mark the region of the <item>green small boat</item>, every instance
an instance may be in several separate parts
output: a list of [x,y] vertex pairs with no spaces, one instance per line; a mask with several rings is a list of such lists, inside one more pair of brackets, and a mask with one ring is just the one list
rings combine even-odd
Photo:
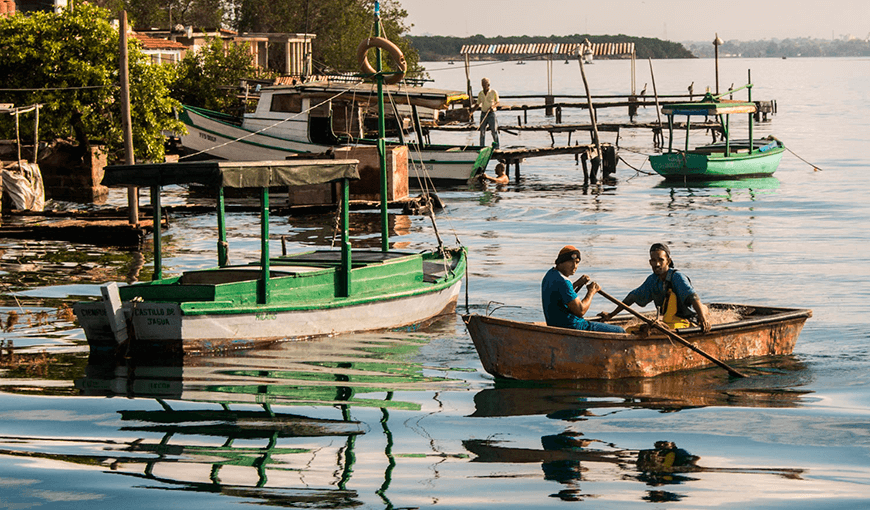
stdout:
[[[698,181],[769,177],[776,171],[785,149],[783,143],[775,138],[753,139],[754,115],[757,108],[750,98],[747,102],[720,99],[725,95],[744,88],[752,89],[749,84],[716,97],[708,93],[700,102],[672,104],[662,107],[662,113],[668,117],[669,143],[667,152],[649,157],[652,169],[667,180]],[[692,116],[718,117],[724,131],[724,141],[689,148],[689,133]],[[731,137],[730,114],[748,114],[749,120],[749,139],[735,139]],[[685,146],[683,150],[673,148],[675,116],[686,116]]]
[[[382,236],[382,250],[352,250],[348,230],[349,215],[347,206],[341,205],[341,248],[271,256],[269,241],[269,187],[340,182],[343,205],[348,202],[350,180],[359,178],[356,160],[304,160],[298,161],[244,162],[216,161],[107,166],[104,184],[150,187],[154,213],[154,281],[122,285],[112,282],[102,286],[103,300],[75,303],[74,311],[92,349],[114,348],[127,342],[135,349],[182,349],[186,352],[207,352],[252,347],[258,344],[361,331],[414,326],[455,310],[466,263],[465,247],[439,247],[420,252],[390,250],[387,238]],[[160,218],[160,187],[193,182],[217,187],[217,267],[205,269],[191,269],[169,277],[162,274]],[[229,264],[224,194],[226,187],[260,188],[261,220],[261,251],[259,260],[240,264]]]

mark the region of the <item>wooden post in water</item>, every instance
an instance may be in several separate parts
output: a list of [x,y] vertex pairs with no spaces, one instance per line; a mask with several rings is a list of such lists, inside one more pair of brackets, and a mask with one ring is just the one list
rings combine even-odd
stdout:
[[469,108],[473,104],[474,100],[472,91],[472,87],[470,77],[470,70],[469,55],[466,51],[465,56],[465,70],[467,85],[467,92],[469,99]]
[[656,108],[657,118],[659,129],[659,136],[661,136],[661,142],[659,146],[663,146],[663,139],[661,115],[660,109],[659,98],[657,92],[652,63],[651,58],[648,58],[649,65],[650,69],[651,80],[652,84]]
[[[121,105],[122,120],[124,135],[125,163],[129,165],[136,164],[133,149],[133,142],[130,100],[128,62],[127,33],[127,15],[125,10],[120,13],[120,26],[119,30],[120,44],[119,73],[120,77]],[[129,224],[138,225],[138,188],[130,185],[128,193]]]
[[713,42],[714,47],[715,67],[715,85],[716,95],[719,95],[719,77],[718,54],[718,49],[719,45],[723,44],[723,41],[718,37],[718,33],[716,33],[715,38]]
[[[578,61],[580,67],[581,75],[587,98],[587,102],[592,126],[593,140],[596,147],[596,157],[599,163],[598,166],[601,167],[601,163],[603,160],[601,150],[599,134],[597,126],[597,115],[595,111],[584,69],[583,59],[581,57]],[[593,183],[597,182],[597,169],[593,161],[591,176]]]
[[547,60],[547,83],[548,89],[547,95],[545,99],[545,105],[547,105],[545,112],[545,116],[553,116],[553,106],[554,101],[552,85],[552,53]]

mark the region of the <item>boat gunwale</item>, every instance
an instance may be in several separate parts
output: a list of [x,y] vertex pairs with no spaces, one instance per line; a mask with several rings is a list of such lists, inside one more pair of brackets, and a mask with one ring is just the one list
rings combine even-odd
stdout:
[[[678,330],[679,335],[688,338],[695,338],[700,340],[713,335],[735,332],[767,325],[803,319],[804,321],[812,317],[812,309],[772,307],[763,307],[748,305],[717,303],[709,303],[710,307],[725,306],[732,308],[753,308],[757,310],[779,310],[772,314],[750,319],[713,325],[710,332],[705,333],[698,327],[687,328]],[[665,334],[642,337],[627,333],[614,333],[579,330],[549,326],[539,323],[533,323],[476,314],[462,315],[463,321],[467,324],[471,318],[475,317],[485,323],[501,326],[555,335],[577,337],[585,340],[622,341],[635,343],[644,342],[658,342],[669,339]],[[629,318],[627,315],[618,316],[618,318]]]
[[[305,302],[304,306],[276,302],[245,305],[235,305],[226,308],[209,306],[226,301],[166,300],[148,298],[147,303],[176,304],[183,316],[246,314],[297,311],[317,309],[336,309],[363,305],[376,301],[388,301],[439,292],[452,287],[463,278],[465,265],[464,258],[459,254],[462,249],[451,255],[448,270],[433,281],[421,280],[414,286],[389,294],[360,294],[343,297],[334,297],[323,300]],[[180,283],[181,276],[174,276],[166,279],[139,283],[124,288],[136,286],[143,288],[156,287],[162,285],[169,287],[177,286],[210,288],[221,286],[246,285],[257,279],[213,284],[203,283]],[[280,282],[294,279],[319,277],[326,273],[337,273],[337,267],[324,267],[322,271],[312,271],[295,274],[291,273],[271,277],[270,281],[280,286]],[[428,251],[421,253],[408,253],[406,257],[399,257],[384,262],[403,262],[405,258],[420,257],[425,263],[425,255],[435,251]],[[209,268],[195,271],[218,271],[222,268]],[[251,265],[253,269],[259,266]]]

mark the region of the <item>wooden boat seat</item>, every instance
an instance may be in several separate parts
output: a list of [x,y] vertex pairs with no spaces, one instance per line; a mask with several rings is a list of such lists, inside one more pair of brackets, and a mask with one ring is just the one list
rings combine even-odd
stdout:
[[[272,259],[272,263],[284,268],[283,264],[308,264],[326,266],[338,266],[341,262],[341,252],[337,250],[318,250],[313,252],[305,253],[294,255],[288,255]],[[378,264],[395,259],[415,255],[414,253],[393,251],[384,253],[379,251],[352,251],[351,260],[353,267],[359,267],[372,264]]]
[[[259,279],[262,273],[259,267],[241,267],[236,266],[216,269],[209,269],[190,271],[183,273],[178,282],[183,285],[215,285],[246,281],[253,281]],[[284,266],[279,269],[274,269],[270,270],[270,277],[274,278],[279,277],[295,276],[301,273],[316,271],[322,271],[323,267],[303,266]]]

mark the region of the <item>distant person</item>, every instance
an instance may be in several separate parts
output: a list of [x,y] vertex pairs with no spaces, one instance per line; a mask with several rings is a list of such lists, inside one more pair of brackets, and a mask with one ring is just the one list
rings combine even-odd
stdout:
[[492,182],[496,184],[509,184],[509,178],[506,172],[506,166],[502,163],[498,163],[495,168],[495,172],[496,176],[492,177],[486,174],[485,171],[479,174],[479,179],[484,182]]
[[[644,307],[651,301],[655,303],[663,322],[673,329],[692,327],[696,323],[705,333],[711,330],[707,307],[702,304],[688,277],[674,267],[669,248],[664,243],[655,243],[650,248],[650,257],[649,262],[653,272],[642,285],[630,292],[622,301],[626,305],[637,304]],[[608,320],[622,310],[620,305],[610,313],[601,315],[601,320]]]
[[492,147],[499,148],[498,124],[495,112],[499,104],[499,96],[496,90],[490,88],[490,80],[486,78],[481,79],[482,91],[478,94],[477,103],[473,109],[481,109],[481,118],[479,126],[480,136],[480,146],[485,145],[485,133],[488,128],[491,132],[493,141]]
[[[588,321],[582,317],[588,311],[592,298],[600,289],[598,284],[590,281],[589,276],[583,275],[572,283],[569,279],[576,271],[579,266],[581,258],[580,252],[574,246],[568,245],[561,249],[555,261],[555,266],[548,271],[542,281],[542,303],[547,325],[552,326],[580,330],[617,333],[624,333],[623,328],[614,325]],[[580,299],[577,291],[586,285],[586,296]]]

